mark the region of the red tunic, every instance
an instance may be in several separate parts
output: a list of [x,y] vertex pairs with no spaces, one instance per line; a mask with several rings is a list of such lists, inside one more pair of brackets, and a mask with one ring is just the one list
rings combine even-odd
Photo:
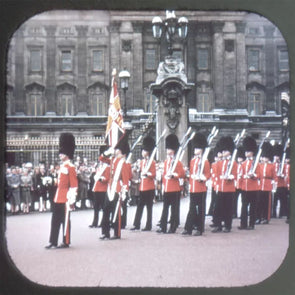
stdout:
[[170,158],[168,159],[166,159],[164,163],[163,182],[164,188],[164,192],[178,192],[182,189],[179,183],[179,179],[181,178],[185,178],[185,172],[182,164],[179,160],[174,171],[174,173],[177,173],[178,175],[177,177],[169,178],[166,177],[167,174],[172,163],[172,159]]
[[255,172],[256,176],[251,178],[248,178],[247,176],[252,166],[253,160],[254,159],[246,159],[242,164],[242,175],[243,181],[242,186],[242,190],[247,191],[256,191],[260,190],[258,174],[259,166],[257,166]]
[[[147,177],[141,178],[141,182],[139,188],[140,191],[144,191],[153,190],[155,189],[155,184],[156,170],[156,166],[155,161],[152,161],[151,165],[148,171],[149,172]],[[149,160],[150,159],[142,159],[140,163],[140,171],[142,172],[144,168]]]
[[285,180],[287,188],[290,189],[290,164],[288,163],[286,163],[284,169]]
[[[107,190],[108,183],[110,178],[110,167],[108,164],[104,163],[102,164],[100,164],[96,171],[95,180],[95,182],[93,188],[93,192],[106,192]],[[102,177],[102,180],[97,179],[98,177]]]
[[263,191],[272,191],[273,187],[273,182],[275,179],[276,175],[275,170],[275,166],[271,163],[260,163],[259,166],[259,170],[260,186],[260,190]]
[[232,180],[224,179],[223,178],[227,170],[228,165],[230,160],[226,159],[225,160],[219,161],[217,164],[217,175],[219,179],[219,189],[217,189],[221,192],[235,192],[236,188],[235,187],[235,181],[237,177],[237,165],[236,161],[234,161],[233,166],[231,173],[234,177]]
[[[287,184],[285,180],[285,177],[281,177],[279,176],[278,175],[280,168],[281,164],[276,162],[275,164],[274,162],[276,177],[276,186],[279,187],[287,187]],[[285,168],[284,166],[284,168],[283,171]],[[284,174],[284,171],[283,172]]]
[[236,185],[236,189],[242,189],[243,178],[242,175],[242,163],[237,163],[237,176]]
[[203,173],[206,179],[205,181],[202,181],[194,179],[194,177],[198,172],[198,168],[201,161],[201,158],[197,157],[194,157],[190,162],[190,175],[189,182],[190,192],[193,193],[206,192],[207,190],[206,182],[210,177],[211,173],[210,172],[210,165],[208,160],[205,160],[204,168]]
[[78,183],[76,171],[75,167],[69,160],[64,162],[61,166],[58,174],[57,185],[57,190],[54,198],[54,202],[57,203],[66,203],[67,201],[67,194],[70,188],[76,191],[77,191],[78,187]]

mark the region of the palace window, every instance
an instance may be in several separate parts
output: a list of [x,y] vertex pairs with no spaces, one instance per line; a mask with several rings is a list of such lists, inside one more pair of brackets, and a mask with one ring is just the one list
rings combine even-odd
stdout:
[[60,104],[61,110],[61,115],[64,116],[68,116],[73,115],[73,98],[72,94],[62,94],[61,97],[61,106]]
[[91,115],[97,116],[101,116],[106,114],[104,96],[103,98],[103,93],[97,92],[96,92],[92,94],[91,93],[90,104]]
[[31,51],[30,49],[30,53],[29,68],[30,72],[40,72],[42,69],[41,51],[40,49],[32,49]]
[[92,71],[99,72],[103,71],[104,67],[104,57],[103,50],[93,50],[92,53]]
[[210,104],[209,97],[209,93],[202,93],[198,94],[198,112],[209,112],[210,110]]
[[200,70],[208,70],[209,68],[209,52],[207,48],[198,48],[197,51],[197,68]]
[[282,71],[288,71],[289,69],[289,64],[288,51],[286,50],[279,50],[279,70]]
[[73,67],[72,62],[73,64],[72,57],[72,51],[70,50],[64,50],[62,51],[61,52],[61,71],[69,72],[73,70]]
[[145,52],[145,66],[147,70],[154,70],[158,67],[157,66],[156,49],[146,49]]
[[262,112],[262,103],[261,94],[259,93],[251,93],[249,94],[248,107],[249,115],[251,116],[260,115]]
[[260,69],[260,50],[256,49],[248,49],[247,56],[248,54],[248,70],[251,71],[259,71]]
[[42,97],[41,93],[31,93],[29,99],[29,110],[30,114],[28,115],[35,116],[39,116],[43,115],[42,110]]

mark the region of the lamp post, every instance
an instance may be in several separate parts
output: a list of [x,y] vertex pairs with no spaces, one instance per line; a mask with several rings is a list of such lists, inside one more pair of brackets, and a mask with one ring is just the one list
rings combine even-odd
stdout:
[[158,16],[154,17],[152,21],[153,37],[157,39],[161,39],[163,35],[164,34],[165,34],[167,42],[168,42],[168,55],[172,55],[173,51],[173,47],[172,46],[173,42],[177,37],[181,39],[183,41],[187,37],[188,27],[188,19],[185,17],[180,17],[178,20],[175,14],[175,11],[171,11],[167,10],[166,13],[166,18],[163,23],[161,18]]
[[130,75],[130,73],[126,70],[125,69],[119,73],[120,84],[120,88],[123,89],[124,93],[124,103],[123,112],[123,116],[126,117],[127,113],[126,96],[126,91],[128,90]]

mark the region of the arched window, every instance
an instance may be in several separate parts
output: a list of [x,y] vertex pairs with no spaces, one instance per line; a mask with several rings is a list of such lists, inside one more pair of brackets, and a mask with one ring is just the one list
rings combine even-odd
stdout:
[[60,100],[61,114],[63,116],[68,116],[73,115],[73,97],[71,93],[62,93],[61,96]]
[[105,105],[105,101],[103,93],[99,91],[92,91],[90,95],[90,109],[91,115],[96,116],[101,116],[106,114]]
[[257,92],[251,92],[249,93],[248,104],[248,111],[250,116],[260,115],[262,112],[262,97],[261,93]]

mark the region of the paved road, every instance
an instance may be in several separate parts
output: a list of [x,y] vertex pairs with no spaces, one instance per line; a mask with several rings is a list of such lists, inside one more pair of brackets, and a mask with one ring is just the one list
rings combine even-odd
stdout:
[[[238,219],[234,219],[232,232],[213,234],[210,230],[211,217],[206,217],[206,231],[204,235],[199,237],[181,235],[187,212],[189,198],[181,200],[181,225],[175,234],[159,234],[155,232],[162,208],[162,203],[154,204],[153,227],[152,232],[131,231],[127,229],[122,231],[122,240],[99,241],[100,229],[93,229],[87,228],[92,219],[93,210],[76,211],[72,213],[72,246],[68,249],[61,249],[47,250],[43,247],[48,244],[48,240],[50,227],[51,213],[34,213],[27,215],[7,216],[7,241],[9,253],[17,268],[29,279],[40,284],[52,286],[65,286],[162,287],[219,287],[240,286],[259,283],[264,280],[277,270],[285,257],[289,240],[288,236],[289,228],[284,219],[273,219],[269,225],[258,225],[254,231],[239,231],[236,227],[240,224]],[[130,228],[135,214],[135,207],[128,207],[128,228]],[[143,225],[145,220],[144,210]]]

